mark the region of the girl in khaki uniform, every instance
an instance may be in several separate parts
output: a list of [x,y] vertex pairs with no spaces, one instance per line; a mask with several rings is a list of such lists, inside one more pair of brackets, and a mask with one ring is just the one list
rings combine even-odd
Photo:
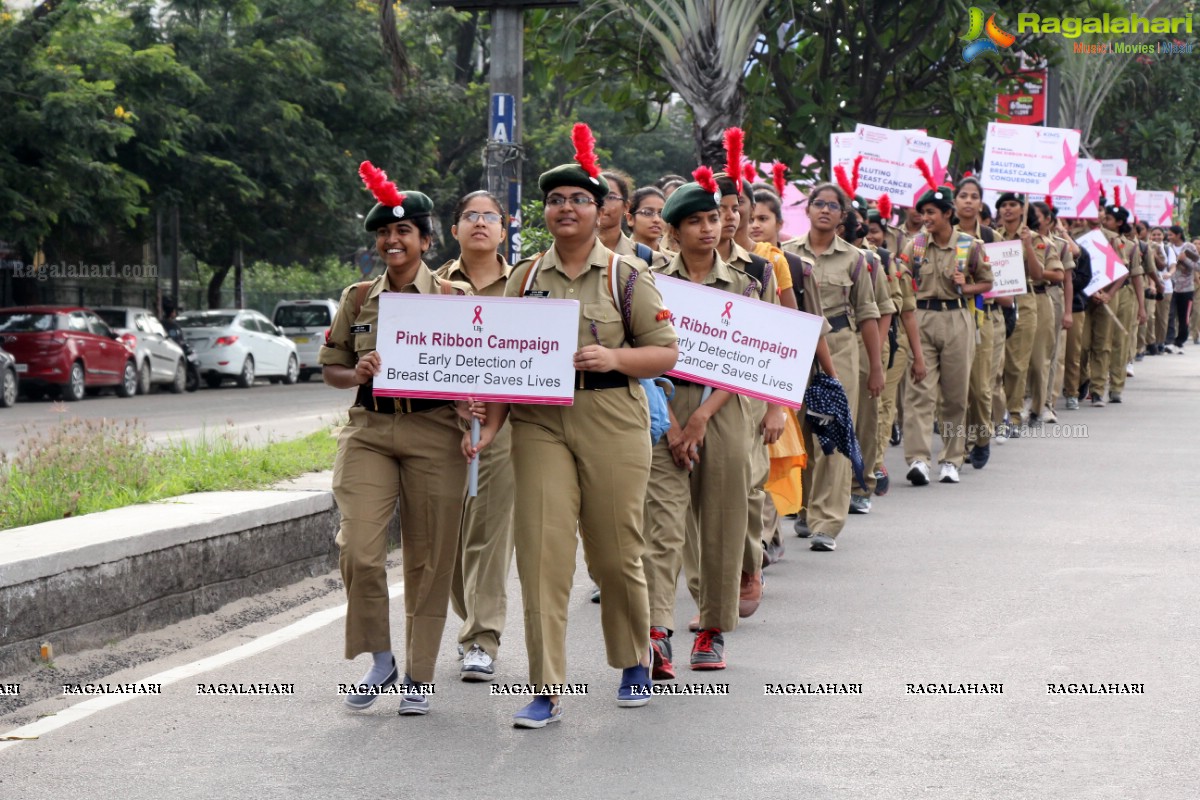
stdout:
[[1062,284],[1065,272],[1062,256],[1065,245],[1052,234],[1052,219],[1049,205],[1041,201],[1030,203],[1028,215],[1029,227],[1035,229],[1043,241],[1035,245],[1039,251],[1045,250],[1042,279],[1032,283],[1037,310],[1038,322],[1031,351],[1027,384],[1031,399],[1030,424],[1038,422],[1045,413],[1050,397],[1050,369],[1062,321]]
[[435,277],[420,258],[430,246],[432,201],[420,192],[400,193],[383,172],[364,162],[359,171],[379,201],[368,214],[363,227],[376,235],[376,246],[388,269],[372,282],[348,286],[319,357],[326,383],[337,388],[356,388],[356,402],[349,412],[349,422],[340,432],[332,486],[342,519],[336,540],[347,597],[345,658],[352,659],[362,653],[372,653],[373,665],[359,683],[371,689],[347,696],[345,704],[356,711],[371,707],[378,695],[374,692],[398,682],[398,667],[392,655],[386,565],[388,530],[399,499],[404,577],[405,635],[405,691],[399,714],[426,714],[429,706],[420,684],[431,682],[445,621],[458,543],[458,529],[466,487],[466,466],[457,454],[463,433],[452,401],[379,398],[372,396],[372,379],[383,369],[376,345],[380,293],[388,291],[428,294],[453,293],[452,285]]
[[[513,482],[511,462],[511,427],[506,425],[480,459],[477,496],[465,499],[451,598],[452,609],[463,620],[458,639],[464,657],[460,675],[464,681],[491,681],[506,617],[508,572],[513,556]],[[504,242],[507,219],[499,199],[484,190],[467,194],[459,203],[451,232],[461,247],[461,257],[446,263],[436,273],[441,278],[469,285],[473,296],[503,297],[511,268],[496,250]]]
[[[589,571],[601,589],[601,620],[609,665],[622,670],[617,696],[620,707],[645,706],[650,696],[649,604],[642,561],[643,548],[642,517],[651,458],[647,399],[636,378],[658,376],[674,366],[678,353],[676,335],[650,273],[639,269],[637,260],[619,257],[601,245],[596,235],[597,207],[611,191],[596,165],[591,131],[579,123],[573,131],[577,164],[562,165],[540,175],[539,186],[545,196],[545,220],[555,242],[545,254],[516,265],[505,295],[525,298],[534,314],[540,296],[580,301],[579,349],[574,356],[576,389],[573,406],[511,405],[515,502],[515,550],[525,610],[525,630],[531,682],[543,692],[514,716],[515,727],[541,727],[562,717],[556,686],[566,682],[566,625],[579,531]],[[478,446],[463,438],[463,451],[470,459],[488,447],[510,412],[508,404],[489,404]],[[607,285],[613,269],[622,297],[614,298]]]

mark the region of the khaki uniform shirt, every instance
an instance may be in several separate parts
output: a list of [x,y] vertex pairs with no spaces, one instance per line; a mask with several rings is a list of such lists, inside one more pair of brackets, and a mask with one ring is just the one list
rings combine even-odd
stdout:
[[881,258],[875,248],[871,244],[866,244],[861,248],[868,258],[867,267],[870,272],[877,305],[880,316],[893,315],[898,312],[898,307],[893,301],[889,283],[889,276],[885,273]]
[[[1128,279],[1144,274],[1140,250],[1135,242],[1123,236],[1104,228],[1101,228],[1105,237],[1114,248],[1129,271]],[[1132,286],[1132,280],[1127,280],[1126,285]]]
[[[717,252],[713,253],[714,263],[712,269],[699,284],[708,287],[744,296],[756,296],[757,282],[744,272],[725,263]],[[691,282],[692,281],[681,255],[677,254],[668,264],[654,269],[655,273]],[[754,283],[754,288],[750,288]]]
[[836,236],[828,249],[818,257],[810,250],[807,234],[783,243],[783,250],[797,254],[814,265],[814,275],[819,286],[820,305],[826,318],[833,318],[845,314],[849,314],[854,330],[863,321],[881,317],[875,297],[871,274],[866,267],[866,262],[860,251]]
[[497,253],[496,258],[502,268],[501,277],[489,284],[481,288],[475,287],[462,264],[461,259],[450,260],[436,271],[437,277],[459,284],[471,286],[470,294],[478,296],[503,297],[507,283],[513,268],[507,264],[501,256]]
[[[902,311],[915,311],[916,301],[929,299],[954,300],[960,297],[953,279],[958,267],[957,254],[957,242],[959,231],[953,229],[945,247],[937,245],[932,234],[926,234],[926,251],[918,269],[914,270],[918,277],[905,281]],[[979,240],[974,239],[965,266],[968,284],[993,281],[993,275]],[[915,240],[909,240],[900,259],[911,268],[914,263]],[[964,293],[964,298],[970,307],[972,295]]]
[[[622,233],[616,247],[613,251],[622,256],[626,256],[641,260],[637,253],[636,243],[626,234]],[[647,266],[654,268],[666,265],[670,260],[670,255],[666,254],[661,251],[652,251],[651,263]]]
[[[765,302],[780,305],[779,297],[778,282],[776,277],[777,271],[775,264],[771,262],[771,274],[766,285],[750,295]],[[731,253],[727,264],[747,274],[747,277],[754,278],[749,272],[751,262],[750,253],[736,242],[731,242]]]

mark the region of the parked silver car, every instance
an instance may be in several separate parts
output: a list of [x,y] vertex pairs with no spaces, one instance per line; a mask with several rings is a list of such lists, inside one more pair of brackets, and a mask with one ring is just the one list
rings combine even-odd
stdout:
[[318,362],[319,352],[338,309],[337,302],[327,299],[278,301],[274,310],[274,321],[297,346],[297,353],[300,360],[300,381],[308,381],[312,375],[321,374],[322,368]]
[[137,394],[149,393],[152,383],[168,386],[173,393],[183,393],[186,382],[186,359],[182,348],[170,339],[161,323],[150,309],[135,307],[112,306],[95,306],[91,309],[118,334],[131,336],[135,341],[138,374],[137,385]]
[[249,388],[257,377],[269,377],[273,382],[296,383],[299,373],[299,362],[295,344],[264,315],[254,309],[223,309],[219,310],[189,312],[176,318],[186,339],[198,356],[200,371],[209,387],[216,388],[226,378],[236,379],[238,387]]

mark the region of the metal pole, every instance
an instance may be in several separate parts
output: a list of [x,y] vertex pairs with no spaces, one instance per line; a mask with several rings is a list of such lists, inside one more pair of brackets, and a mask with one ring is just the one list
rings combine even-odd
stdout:
[[523,151],[520,145],[522,131],[523,61],[523,8],[494,7],[492,11],[491,60],[489,73],[491,96],[486,162],[488,190],[503,200],[510,220],[507,258],[511,264],[520,259],[520,212]]

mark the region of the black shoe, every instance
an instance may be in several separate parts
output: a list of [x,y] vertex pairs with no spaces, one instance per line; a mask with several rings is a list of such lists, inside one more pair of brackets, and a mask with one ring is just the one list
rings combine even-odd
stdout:
[[1090,396],[1090,381],[1084,380],[1080,385],[1078,395],[1079,400],[1082,401],[1087,400]]
[[901,444],[903,436],[901,428],[898,423],[893,423],[890,441],[890,446],[897,446]]
[[990,444],[982,446],[975,445],[970,454],[970,462],[973,468],[978,469],[984,468],[988,462],[990,457]]

